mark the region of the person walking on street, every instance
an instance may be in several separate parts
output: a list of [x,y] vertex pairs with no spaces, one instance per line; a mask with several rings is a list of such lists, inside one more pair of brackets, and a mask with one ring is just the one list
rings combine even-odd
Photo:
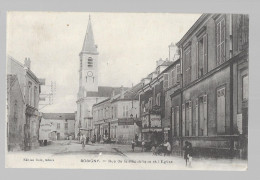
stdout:
[[169,142],[169,141],[166,140],[164,145],[166,148],[166,153],[165,151],[164,155],[170,155],[171,153],[171,146]]
[[142,144],[142,152],[144,152],[145,148],[145,142],[143,138],[142,142],[141,146]]
[[83,134],[81,142],[82,144],[82,149],[86,148],[85,147],[86,140],[86,136],[84,135]]
[[134,153],[135,144],[135,140],[133,138],[131,145],[132,143],[132,150]]
[[192,144],[190,142],[186,141],[185,140],[184,153],[184,158],[186,163],[186,167],[187,166],[191,167],[192,157],[193,150],[192,149]]

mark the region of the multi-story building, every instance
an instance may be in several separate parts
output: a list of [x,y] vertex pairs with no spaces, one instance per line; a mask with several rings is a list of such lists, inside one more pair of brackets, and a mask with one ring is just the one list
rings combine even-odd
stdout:
[[41,82],[40,81],[30,69],[30,66],[31,62],[29,58],[27,59],[26,57],[24,65],[19,62],[10,56],[8,56],[7,59],[7,74],[14,75],[16,75],[19,83],[22,94],[25,104],[25,123],[23,128],[24,130],[24,148],[25,150],[29,150],[29,149],[39,145],[38,141],[39,133],[39,112],[38,110],[40,89]]
[[155,143],[159,143],[163,141],[164,137],[163,131],[167,132],[167,136],[170,129],[169,123],[164,123],[168,117],[165,117],[165,101],[164,84],[163,79],[164,81],[164,72],[167,68],[167,67],[173,63],[173,61],[165,60],[166,61],[160,60],[156,62],[156,70],[148,75],[147,77],[142,79],[141,83],[143,86],[141,90],[139,90],[140,115],[142,123],[142,138],[146,141],[151,141]]
[[181,84],[181,89],[171,94],[172,108],[172,118],[175,131],[173,134],[173,144],[182,147],[184,141],[189,141],[193,144],[195,154],[213,155],[218,156],[246,154],[247,146],[247,126],[248,118],[247,114],[248,104],[248,27],[248,15],[218,14],[203,14],[180,40],[177,44],[180,50],[182,79]]
[[48,141],[63,140],[70,139],[74,139],[75,131],[75,113],[42,113],[40,125],[39,134],[39,138],[40,142]]
[[113,93],[113,96],[101,102],[94,105],[93,108],[93,115],[95,130],[95,134],[97,137],[97,141],[104,141],[108,140],[112,142],[129,144],[136,136],[141,137],[140,135],[139,112],[139,103],[137,93],[141,86],[140,82],[139,84],[128,90],[121,89],[121,92],[118,94]]
[[[181,73],[181,63],[180,59],[174,59],[174,62],[168,67],[164,70],[162,74],[164,79],[163,80],[163,88],[165,96],[165,117],[162,122],[162,123],[164,130],[164,138],[170,141],[170,142],[174,142],[173,141],[172,137],[178,134],[179,134],[179,121],[175,120],[178,119],[179,115],[179,109],[181,97],[180,91],[181,89],[181,80],[182,82]],[[172,102],[176,104],[172,107],[178,107],[176,108],[171,108],[172,106]],[[179,58],[178,55],[177,58]]]

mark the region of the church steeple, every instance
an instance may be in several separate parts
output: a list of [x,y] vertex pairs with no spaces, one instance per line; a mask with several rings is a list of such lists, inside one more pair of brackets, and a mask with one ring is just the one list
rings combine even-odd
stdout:
[[86,33],[82,49],[81,53],[96,54],[98,54],[97,50],[97,46],[95,44],[93,32],[92,28],[91,19],[90,15],[89,14],[89,19]]

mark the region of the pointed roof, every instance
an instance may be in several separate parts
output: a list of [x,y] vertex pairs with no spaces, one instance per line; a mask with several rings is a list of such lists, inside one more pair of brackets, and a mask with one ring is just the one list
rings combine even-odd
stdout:
[[95,44],[93,32],[92,27],[91,21],[91,17],[89,15],[89,19],[86,33],[82,49],[81,53],[87,53],[94,54],[98,54],[97,50],[97,46]]

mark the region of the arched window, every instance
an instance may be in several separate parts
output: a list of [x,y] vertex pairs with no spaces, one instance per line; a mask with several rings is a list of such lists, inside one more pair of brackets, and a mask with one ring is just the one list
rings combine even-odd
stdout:
[[88,59],[88,67],[93,67],[93,59],[94,58],[90,57]]

